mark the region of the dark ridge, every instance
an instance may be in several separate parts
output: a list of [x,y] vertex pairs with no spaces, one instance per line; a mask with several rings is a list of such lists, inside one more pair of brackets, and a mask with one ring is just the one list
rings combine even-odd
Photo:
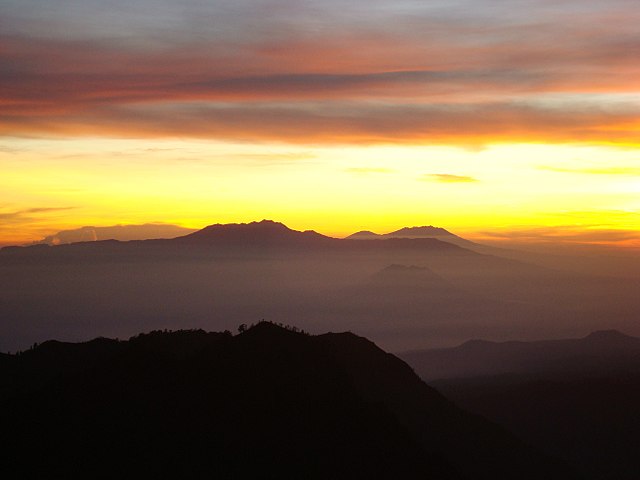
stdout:
[[498,255],[501,253],[499,249],[495,249],[481,245],[463,238],[450,232],[442,227],[428,226],[406,227],[380,236],[384,239],[391,238],[399,238],[418,239],[435,238],[458,246],[463,248],[467,248],[482,254]]
[[291,243],[326,241],[336,240],[309,230],[304,232],[293,230],[281,223],[268,220],[243,224],[217,224],[206,227],[198,231],[174,240],[182,242],[208,242],[225,244],[240,245]]
[[549,340],[526,342],[520,341],[495,342],[484,340],[470,340],[454,348],[419,350],[403,353],[399,355],[412,365],[424,379],[457,378],[487,375],[553,373],[560,375],[567,373],[592,376],[614,371],[640,371],[640,338],[632,337],[615,330],[595,331],[584,338],[574,339]]
[[428,226],[405,227],[395,231],[394,231],[384,235],[389,237],[394,236],[403,236],[410,237],[415,236],[419,237],[442,236],[455,236],[445,229],[440,227],[435,227],[430,225]]
[[602,342],[617,342],[636,343],[640,343],[640,338],[630,336],[623,333],[619,331],[614,329],[608,330],[601,330],[592,332],[583,339],[586,340]]
[[[499,479],[570,479],[576,477],[561,464],[537,453],[501,429],[479,417],[465,413],[420,380],[406,364],[365,339],[349,333],[313,336],[263,321],[237,335],[199,331],[153,332],[122,341],[101,339],[79,345],[48,341],[22,354],[0,358],[13,360],[2,375],[17,378],[22,387],[5,392],[0,402],[0,445],[6,459],[0,467],[0,473],[73,478],[132,475],[177,477],[362,479],[366,478]],[[56,374],[34,382],[32,374],[43,368]]]
[[347,239],[364,239],[379,238],[383,238],[383,235],[380,235],[375,233],[371,231],[359,231],[344,238]]

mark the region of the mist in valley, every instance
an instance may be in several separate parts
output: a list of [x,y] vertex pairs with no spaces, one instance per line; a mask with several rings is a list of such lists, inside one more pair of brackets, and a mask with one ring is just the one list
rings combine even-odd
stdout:
[[7,248],[0,251],[0,315],[4,320],[0,351],[16,351],[50,338],[75,342],[101,336],[127,338],[143,330],[192,328],[235,331],[238,326],[265,320],[294,324],[310,332],[351,331],[369,338],[388,351],[401,351],[419,348],[453,346],[474,337],[496,340],[559,338],[586,334],[595,329],[616,328],[632,334],[640,334],[635,313],[640,312],[639,281],[623,277],[588,274],[478,252],[435,238],[336,239],[309,232],[297,232],[277,223],[267,221],[237,226],[215,226],[187,236],[169,240],[84,242],[69,245]]

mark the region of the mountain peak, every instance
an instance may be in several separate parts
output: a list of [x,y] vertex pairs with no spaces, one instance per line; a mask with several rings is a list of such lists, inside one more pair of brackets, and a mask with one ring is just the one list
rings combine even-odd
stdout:
[[416,236],[420,237],[427,236],[454,236],[450,232],[443,228],[439,227],[435,227],[431,225],[423,226],[405,227],[393,232],[386,235],[391,236],[395,236],[399,235],[406,236]]
[[266,219],[247,223],[216,224],[208,226],[196,232],[178,239],[180,241],[193,241],[219,243],[230,245],[251,245],[270,244],[268,245],[299,243],[310,241],[329,240],[329,238],[314,231],[308,230],[303,232],[291,229],[282,223]]
[[257,231],[293,231],[282,223],[266,219],[259,221],[255,221],[248,223],[237,223],[221,224],[221,223],[210,225],[195,233],[204,232],[208,232],[220,230],[234,230]]
[[359,231],[353,234],[346,237],[346,239],[366,239],[364,240],[378,238],[382,237],[382,235],[377,234],[374,232],[366,230],[362,230],[364,231]]
[[422,238],[445,237],[449,239],[459,238],[457,236],[443,228],[429,225],[425,226],[404,227],[398,230],[383,234],[377,234],[371,231],[365,230],[357,232],[347,237],[349,239],[361,239],[366,240],[379,238],[383,239],[390,238]]

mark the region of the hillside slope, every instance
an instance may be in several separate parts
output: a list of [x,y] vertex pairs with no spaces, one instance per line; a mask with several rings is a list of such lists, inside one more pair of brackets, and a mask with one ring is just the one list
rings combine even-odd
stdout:
[[[147,477],[156,475],[219,476],[226,478],[435,478],[449,479],[574,478],[562,465],[535,452],[503,430],[476,416],[468,415],[418,379],[405,363],[366,340],[349,333],[309,336],[263,322],[239,335],[193,331],[140,335],[126,342],[99,340],[85,344],[46,343],[14,358],[6,373],[14,386],[4,396],[0,410],[3,424],[2,447],[8,460],[1,468],[40,475],[76,477],[133,473]],[[31,374],[40,371],[38,379]]]

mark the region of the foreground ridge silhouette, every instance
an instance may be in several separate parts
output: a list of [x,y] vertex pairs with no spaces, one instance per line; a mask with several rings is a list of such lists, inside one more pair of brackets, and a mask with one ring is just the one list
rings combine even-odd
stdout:
[[37,474],[43,478],[130,475],[147,478],[155,476],[245,478],[288,478],[571,479],[575,476],[560,463],[537,453],[503,430],[477,416],[467,414],[420,380],[403,361],[350,332],[315,336],[263,321],[234,336],[230,332],[208,333],[201,330],[156,331],[123,341],[101,339],[75,344],[48,341],[18,355],[3,355],[0,361],[3,389],[0,396],[1,446],[6,460],[0,468],[7,473]]

